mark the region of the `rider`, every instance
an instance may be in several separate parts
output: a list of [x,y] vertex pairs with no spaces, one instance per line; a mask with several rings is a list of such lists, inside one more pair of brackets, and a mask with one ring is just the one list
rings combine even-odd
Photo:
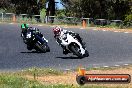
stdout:
[[21,27],[22,32],[21,33],[22,38],[23,36],[24,43],[27,43],[26,39],[27,33],[28,31],[34,33],[34,34],[39,36],[42,37],[43,37],[43,35],[39,30],[38,28],[33,27],[29,27],[28,24],[22,24]]
[[79,42],[83,45],[85,44],[82,42],[82,38],[80,37],[78,33],[75,33],[71,31],[63,30],[61,27],[57,26],[53,28],[54,36],[55,40],[56,38],[57,43],[59,43],[59,44],[63,49],[63,54],[68,54],[69,53],[65,46],[64,46],[61,44],[62,42],[61,38],[60,38],[62,34],[68,34],[68,33],[73,36],[73,37],[78,39]]

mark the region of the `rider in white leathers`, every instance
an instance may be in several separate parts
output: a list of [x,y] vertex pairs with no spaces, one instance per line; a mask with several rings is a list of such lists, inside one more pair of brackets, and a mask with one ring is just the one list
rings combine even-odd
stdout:
[[75,32],[65,30],[58,26],[57,26],[53,28],[54,35],[54,39],[55,38],[57,43],[63,48],[63,54],[68,54],[70,52],[66,49],[67,48],[60,43],[62,43],[61,36],[61,35],[69,33],[71,35],[75,38],[79,39],[78,40],[82,45],[83,47],[84,45],[83,41],[82,43],[82,38],[80,37],[78,33],[73,33]]

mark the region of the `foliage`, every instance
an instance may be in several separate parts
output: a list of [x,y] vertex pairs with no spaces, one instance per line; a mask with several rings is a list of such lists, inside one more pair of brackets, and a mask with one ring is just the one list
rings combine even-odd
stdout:
[[10,4],[10,0],[0,0],[0,8],[6,9],[4,8],[9,8]]
[[63,19],[64,18],[66,13],[64,9],[62,10],[60,10],[56,11],[56,15],[59,19]]
[[[124,25],[126,25],[126,27],[132,27],[132,5],[130,6],[130,12],[128,14],[125,15]],[[132,4],[132,3],[131,3]]]
[[47,0],[0,0],[0,8],[3,8],[7,10],[7,11],[14,12],[17,14],[28,14],[32,15],[37,14],[38,15],[39,14],[39,10],[41,10],[41,9],[46,7],[46,4]]
[[[4,12],[12,12],[18,14],[28,14],[28,17],[32,18],[32,15],[41,15],[41,19],[42,19],[46,16],[44,15],[50,16],[54,16],[55,14],[58,16],[56,17],[63,18],[64,16],[73,17],[77,17],[82,18],[80,17],[99,19],[117,20],[124,20],[124,24],[129,26],[131,25],[131,21],[132,5],[132,0],[60,0],[62,5],[66,8],[64,10],[56,11],[56,13],[55,12],[55,0],[0,0],[0,9],[4,9]],[[48,8],[46,8],[46,4],[48,1]],[[39,19],[39,18],[40,17],[36,18]]]
[[132,14],[128,14],[130,15],[126,15],[126,17],[124,21],[124,25],[126,25],[128,27],[132,27]]
[[5,12],[5,10],[4,9],[0,9],[0,13]]
[[43,23],[44,23],[44,19],[46,15],[46,9],[42,8],[44,9],[41,9],[40,13],[40,17]]
[[[79,17],[99,18],[108,19],[117,19],[124,20],[125,13],[126,14],[130,12],[131,0],[62,0],[60,1],[64,4],[63,5],[66,9],[66,11],[70,13],[70,16],[74,16],[72,15]],[[69,15],[68,13],[67,15]]]

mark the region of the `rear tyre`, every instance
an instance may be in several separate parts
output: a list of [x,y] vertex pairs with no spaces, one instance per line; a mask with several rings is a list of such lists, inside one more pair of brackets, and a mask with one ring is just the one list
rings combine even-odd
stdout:
[[76,55],[80,58],[81,58],[85,57],[81,54],[80,49],[77,45],[72,45],[70,48],[74,55]]
[[35,44],[36,48],[35,47],[36,51],[40,51],[41,52],[46,53],[46,46],[44,45],[40,45],[37,43]]

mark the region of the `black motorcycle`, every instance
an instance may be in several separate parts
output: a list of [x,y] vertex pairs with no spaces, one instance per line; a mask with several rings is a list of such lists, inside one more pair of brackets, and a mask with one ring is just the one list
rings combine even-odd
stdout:
[[44,52],[42,53],[50,52],[50,49],[47,43],[48,43],[48,39],[47,41],[44,37],[42,37],[36,34],[31,31],[28,31],[26,34],[26,39],[27,49],[30,50],[34,49],[38,52]]

